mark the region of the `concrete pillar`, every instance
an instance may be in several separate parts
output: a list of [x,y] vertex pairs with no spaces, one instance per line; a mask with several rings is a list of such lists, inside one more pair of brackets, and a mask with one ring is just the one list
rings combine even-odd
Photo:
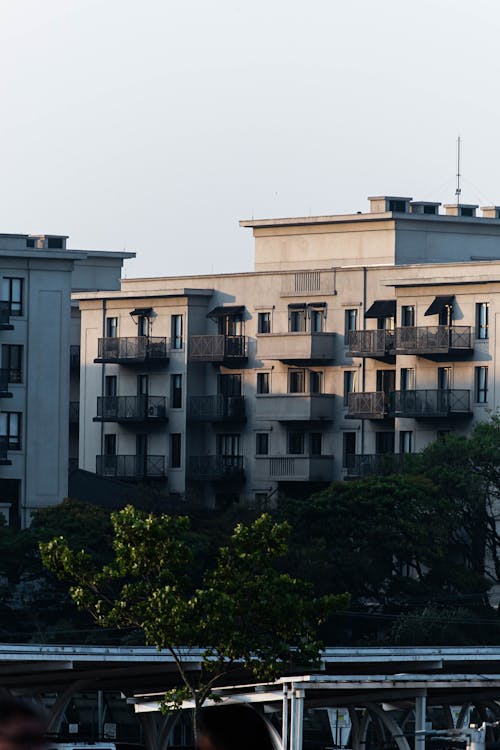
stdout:
[[415,701],[415,750],[425,750],[425,743],[426,737],[425,733],[426,727],[426,693],[416,696]]

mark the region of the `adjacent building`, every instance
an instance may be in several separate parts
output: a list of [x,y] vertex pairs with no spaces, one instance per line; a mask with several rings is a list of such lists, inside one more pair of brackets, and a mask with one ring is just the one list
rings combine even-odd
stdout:
[[235,501],[264,502],[280,491],[301,496],[336,479],[356,478],[376,469],[385,456],[422,450],[432,440],[450,430],[466,433],[474,422],[489,417],[499,406],[496,323],[500,310],[500,208],[460,204],[443,206],[432,202],[415,202],[409,197],[385,196],[370,198],[370,212],[345,215],[242,221],[241,226],[252,229],[256,243],[254,272],[203,276],[122,280],[120,291],[76,293],[81,312],[81,346],[79,467],[107,478],[152,483],[177,495],[219,506]]
[[0,511],[8,522],[28,526],[33,510],[60,502],[67,493],[69,454],[78,455],[78,437],[77,426],[79,391],[79,359],[80,331],[78,306],[71,302],[71,291],[108,288],[119,289],[122,263],[131,253],[97,252],[67,249],[65,236],[47,235],[1,234],[0,243]]

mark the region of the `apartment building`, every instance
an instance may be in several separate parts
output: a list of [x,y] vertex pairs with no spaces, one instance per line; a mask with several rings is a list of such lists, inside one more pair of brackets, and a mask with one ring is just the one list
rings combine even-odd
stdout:
[[488,417],[497,410],[496,318],[500,310],[500,208],[464,204],[443,206],[396,196],[370,197],[370,211],[348,215],[242,221],[242,227],[252,228],[255,240],[255,270],[249,273],[123,280],[120,291],[77,294],[82,320],[81,412],[79,466],[85,470],[128,481],[150,482],[173,493],[218,506],[237,500],[263,501],[279,491],[301,496],[336,479],[354,478],[376,469],[384,455],[418,451],[447,430],[466,433],[474,422]]
[[66,249],[67,236],[49,235],[2,234],[0,238],[0,343],[1,347],[0,390],[0,510],[7,522],[27,526],[33,510],[60,502],[67,495],[69,442],[71,433],[76,455],[78,435],[74,420],[78,412],[78,404],[70,406],[70,399],[79,400],[79,347],[80,339],[79,310],[71,301],[71,291],[119,287],[123,261],[134,254]]

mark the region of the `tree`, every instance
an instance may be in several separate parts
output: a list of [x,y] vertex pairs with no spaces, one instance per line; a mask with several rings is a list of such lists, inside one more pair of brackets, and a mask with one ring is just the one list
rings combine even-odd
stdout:
[[[233,670],[244,668],[258,678],[271,679],[288,663],[311,664],[318,660],[320,645],[315,628],[331,612],[347,604],[347,595],[314,598],[310,585],[278,569],[276,563],[287,553],[289,524],[276,522],[266,513],[249,525],[238,523],[226,545],[220,548],[212,567],[204,573],[200,584],[197,579],[189,518],[147,514],[128,506],[112,515],[114,557],[108,565],[97,566],[92,556],[83,551],[72,551],[63,536],[41,545],[43,561],[52,572],[71,583],[70,595],[79,607],[90,612],[99,625],[106,627],[137,628],[144,633],[146,643],[171,654],[177,666],[182,687],[168,692],[165,697],[166,709],[177,708],[185,698],[193,701],[195,734],[198,712],[219,681]],[[184,660],[186,649],[204,645],[201,673],[195,679]]]

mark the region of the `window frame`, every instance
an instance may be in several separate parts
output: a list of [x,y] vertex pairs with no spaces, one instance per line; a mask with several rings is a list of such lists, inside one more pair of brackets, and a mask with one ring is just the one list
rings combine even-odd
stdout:
[[182,433],[170,433],[170,469],[182,469]]
[[[7,438],[7,450],[22,450],[22,412],[12,411],[0,411],[0,436],[6,438]],[[17,430],[12,431],[12,423],[17,423]],[[3,430],[3,423],[5,416],[5,433]]]
[[270,441],[269,436],[269,432],[260,431],[255,433],[255,456],[268,456],[269,454]]
[[[270,387],[270,371],[265,371],[263,372],[257,372],[256,383],[256,394],[261,395],[266,395],[271,392]],[[265,388],[261,388],[264,383],[266,384]]]
[[183,314],[176,314],[171,314],[171,349],[177,351],[184,349],[184,318]]
[[271,334],[271,311],[258,311],[257,330],[258,334]]
[[[172,373],[170,376],[170,387],[171,405],[171,409],[183,409],[183,382],[182,373]],[[180,385],[176,385],[177,382]]]
[[481,365],[475,367],[474,387],[474,396],[476,404],[484,404],[488,403],[488,382],[489,370],[488,366]]
[[[24,277],[14,277],[6,276],[2,278],[2,298],[9,303],[9,314],[13,317],[22,317],[24,314],[24,285],[25,281]],[[13,294],[14,286],[18,285],[13,283],[18,281],[19,291],[19,300],[13,297],[18,296]]]
[[490,302],[476,302],[475,308],[476,318],[475,336],[476,340],[489,340],[490,309]]

